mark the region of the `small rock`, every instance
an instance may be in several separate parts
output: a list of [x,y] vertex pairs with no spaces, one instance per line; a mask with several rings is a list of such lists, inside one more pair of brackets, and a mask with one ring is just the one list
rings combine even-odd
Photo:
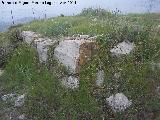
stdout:
[[99,70],[97,73],[97,77],[96,84],[98,86],[102,86],[104,81],[104,71],[103,70]]
[[109,105],[110,107],[111,105],[112,110],[115,112],[119,112],[123,111],[130,106],[131,106],[132,102],[128,100],[128,98],[122,93],[118,93],[115,95],[113,95],[106,99]]
[[74,89],[79,87],[79,82],[78,78],[71,76],[67,77],[69,78],[65,78],[62,80],[62,84],[67,88]]
[[23,95],[18,96],[16,100],[15,101],[15,107],[20,107],[24,105],[25,97],[24,93]]
[[87,39],[91,36],[88,35],[80,35],[80,39]]
[[25,119],[25,115],[23,114],[19,116],[18,119],[19,120],[24,120]]
[[1,97],[2,101],[4,101],[11,100],[11,101],[15,99],[16,95],[16,94],[11,93],[11,94],[4,95]]
[[34,40],[39,38],[41,35],[31,31],[23,31],[21,34],[21,36],[26,43],[31,44]]
[[4,73],[4,72],[5,71],[0,69],[0,76]]
[[91,40],[95,40],[99,37],[97,36],[92,36],[94,37],[90,37],[87,39]]
[[97,18],[95,18],[91,20],[95,22],[96,20],[97,22]]
[[121,73],[119,72],[117,73],[115,73],[114,76],[115,79],[119,79],[121,77]]
[[113,55],[117,56],[122,55],[129,54],[134,48],[135,47],[134,44],[128,41],[127,42],[125,41],[121,43],[120,43],[112,49],[110,51]]

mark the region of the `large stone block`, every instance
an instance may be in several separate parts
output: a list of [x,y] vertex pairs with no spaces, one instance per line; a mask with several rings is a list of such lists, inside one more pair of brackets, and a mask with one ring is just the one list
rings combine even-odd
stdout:
[[70,73],[78,73],[81,67],[81,66],[85,65],[85,64],[91,57],[91,56],[95,54],[98,49],[98,45],[95,41],[91,40],[84,39],[78,38],[77,38],[73,40],[67,40],[69,39],[61,41],[57,47],[55,48],[54,53],[55,57],[65,66],[66,66]]

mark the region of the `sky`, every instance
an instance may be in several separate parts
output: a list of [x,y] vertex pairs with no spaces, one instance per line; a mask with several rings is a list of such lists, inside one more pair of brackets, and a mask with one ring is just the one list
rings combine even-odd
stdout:
[[[61,4],[59,3],[67,1],[69,0],[25,0],[21,1],[21,3],[15,5],[15,4],[8,5],[6,2],[11,2],[15,1],[18,2],[21,0],[5,0],[0,0],[0,21],[11,21],[11,11],[12,9],[14,19],[20,19],[26,17],[31,17],[44,18],[46,12],[47,17],[53,17],[62,14],[67,15],[71,15],[79,13],[84,8],[92,7],[96,8],[98,7],[111,11],[118,9],[119,10],[123,13],[135,13],[154,12],[160,12],[160,0],[76,0],[76,4]],[[44,1],[51,2],[54,3],[50,6],[51,5],[43,5],[42,3]],[[40,3],[37,5],[32,3],[32,1],[37,2],[37,1]],[[29,2],[29,4],[27,5],[22,5],[23,2]],[[5,3],[3,4],[2,5],[2,1]],[[34,11],[34,16],[33,14]]]

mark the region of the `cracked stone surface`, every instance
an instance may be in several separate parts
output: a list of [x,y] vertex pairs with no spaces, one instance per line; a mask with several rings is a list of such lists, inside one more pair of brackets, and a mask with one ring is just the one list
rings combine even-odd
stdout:
[[131,106],[132,102],[128,100],[128,98],[122,93],[116,93],[118,94],[113,95],[106,99],[107,103],[108,101],[109,106],[111,106],[112,110],[115,112],[119,112],[123,111],[129,107]]

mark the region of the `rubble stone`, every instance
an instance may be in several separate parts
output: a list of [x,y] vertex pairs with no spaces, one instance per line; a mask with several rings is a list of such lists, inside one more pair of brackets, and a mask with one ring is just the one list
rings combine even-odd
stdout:
[[104,71],[103,70],[99,70],[97,73],[97,77],[96,84],[98,86],[102,86],[104,81]]
[[131,107],[132,102],[128,100],[128,98],[122,93],[118,93],[115,95],[113,95],[106,99],[108,103],[111,107],[114,112],[119,112],[123,111],[129,107],[130,105]]
[[134,48],[135,47],[134,44],[128,41],[125,41],[120,43],[112,49],[110,51],[113,55],[117,56],[122,55],[129,54]]

